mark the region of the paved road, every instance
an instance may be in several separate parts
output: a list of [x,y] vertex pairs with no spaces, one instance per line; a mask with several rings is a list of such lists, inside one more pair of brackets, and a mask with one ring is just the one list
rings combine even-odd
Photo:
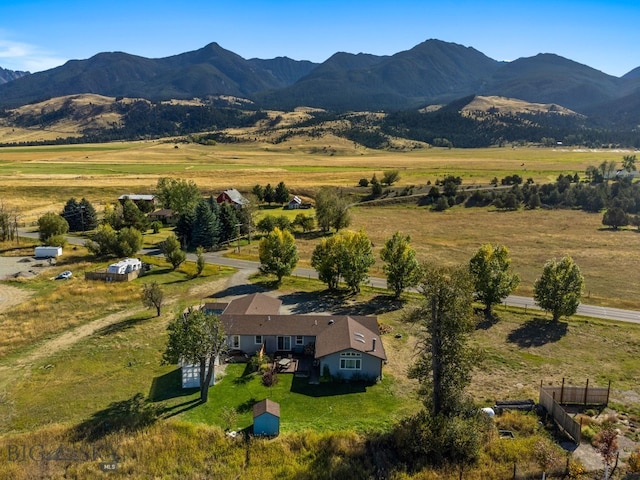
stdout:
[[[576,314],[591,317],[640,324],[640,311],[580,304]],[[259,266],[259,262],[229,258],[225,257],[219,252],[205,253],[206,262],[240,269],[257,270]],[[528,309],[541,310],[530,297],[512,296],[506,298],[504,305]],[[294,276],[316,279],[318,274],[314,269],[306,268],[298,268],[293,272]],[[370,285],[376,288],[386,289],[386,279],[373,277],[369,281]],[[86,240],[68,235],[67,239],[70,244],[83,245]],[[38,238],[37,232],[31,232],[24,230],[20,230],[20,235],[29,238]],[[140,253],[160,256],[158,249],[147,249]],[[195,261],[196,257],[194,254],[189,254],[187,259]]]

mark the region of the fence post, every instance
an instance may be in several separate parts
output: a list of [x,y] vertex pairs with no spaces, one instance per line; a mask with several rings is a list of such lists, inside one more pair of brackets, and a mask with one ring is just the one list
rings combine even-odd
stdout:
[[586,383],[584,397],[584,403],[585,407],[587,405],[588,393],[589,384],[589,380],[587,377]]
[[560,394],[560,404],[563,404],[563,399],[564,389],[565,379],[563,376],[562,382]]
[[517,468],[517,464],[518,463],[514,462],[513,471],[513,480],[517,479],[516,478]]
[[607,396],[606,401],[606,405],[608,405],[610,391],[611,381],[610,379],[608,383]]

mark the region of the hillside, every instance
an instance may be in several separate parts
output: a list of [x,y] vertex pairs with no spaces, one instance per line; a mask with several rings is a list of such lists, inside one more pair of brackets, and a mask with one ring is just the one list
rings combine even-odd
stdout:
[[[153,101],[199,98],[227,95],[251,100],[259,109],[290,110],[300,106],[320,108],[336,112],[357,111],[392,111],[416,109],[432,104],[441,104],[472,95],[502,96],[534,103],[553,103],[583,114],[588,113],[605,126],[609,125],[607,106],[626,99],[616,106],[618,120],[633,116],[632,106],[640,99],[640,76],[636,68],[621,78],[607,75],[597,70],[551,53],[545,53],[509,62],[498,62],[472,47],[431,39],[407,50],[388,56],[338,52],[321,64],[282,57],[271,59],[245,59],[213,42],[198,50],[163,58],[151,59],[120,52],[103,52],[85,60],[74,60],[54,69],[17,77],[18,71],[0,87],[0,108],[12,108],[56,97],[89,93],[115,97],[144,98]],[[634,128],[635,124],[623,124],[623,128]]]
[[0,144],[74,143],[105,142],[116,140],[142,140],[171,137],[175,140],[202,143],[248,143],[259,141],[269,144],[308,142],[312,139],[326,138],[374,149],[406,149],[425,148],[430,145],[469,148],[506,144],[537,144],[557,140],[569,145],[578,145],[599,148],[613,143],[638,147],[638,137],[631,131],[611,131],[600,127],[588,117],[553,103],[543,104],[496,96],[468,96],[447,104],[422,109],[385,113],[360,112],[334,113],[326,110],[300,107],[291,111],[257,110],[251,102],[237,97],[225,96],[207,99],[175,100],[164,102],[90,94],[64,96],[6,111],[0,118]]

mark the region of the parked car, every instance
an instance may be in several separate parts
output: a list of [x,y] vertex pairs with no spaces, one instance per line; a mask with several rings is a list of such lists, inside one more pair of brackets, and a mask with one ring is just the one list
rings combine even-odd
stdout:
[[68,270],[60,273],[56,278],[56,280],[65,279],[65,280],[71,278],[72,274],[72,272]]

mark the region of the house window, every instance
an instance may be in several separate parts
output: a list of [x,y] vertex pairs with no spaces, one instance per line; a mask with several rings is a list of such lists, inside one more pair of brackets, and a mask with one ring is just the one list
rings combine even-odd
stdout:
[[240,336],[238,335],[232,335],[231,338],[231,348],[236,349],[240,349]]
[[355,352],[342,352],[340,355],[340,369],[347,370],[361,370],[361,353]]
[[262,335],[256,335],[254,340],[255,344],[262,344],[263,342]]
[[296,336],[295,343],[297,345],[303,345],[304,343],[304,337],[299,335],[300,336]]
[[291,350],[291,337],[289,336],[278,336],[277,339],[277,349],[280,350],[286,351]]

